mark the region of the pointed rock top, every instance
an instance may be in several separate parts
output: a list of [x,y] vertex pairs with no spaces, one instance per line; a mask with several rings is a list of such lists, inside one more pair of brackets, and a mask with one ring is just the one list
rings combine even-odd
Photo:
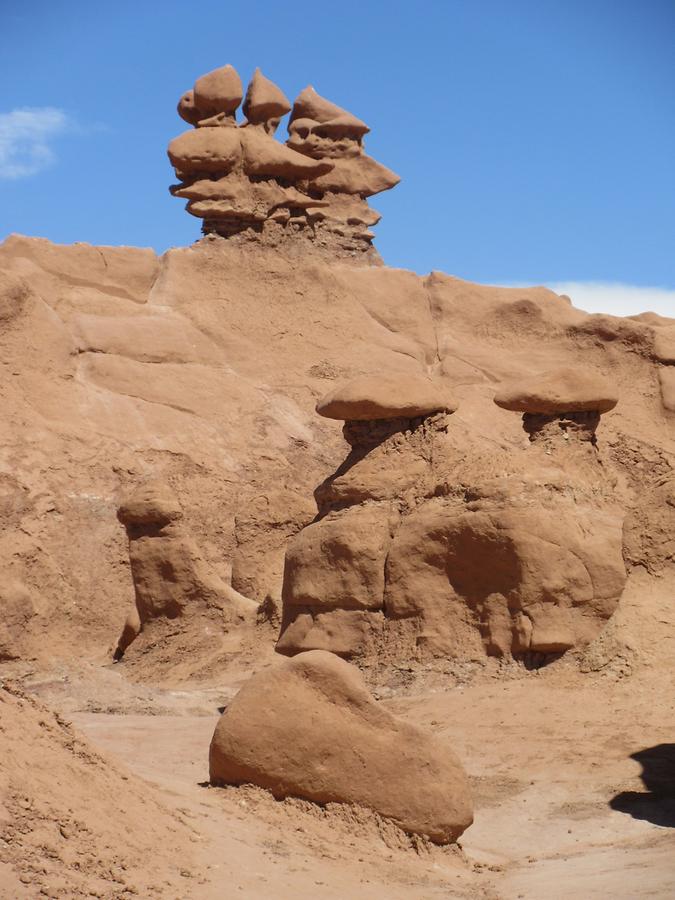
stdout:
[[316,406],[316,412],[323,417],[347,421],[353,420],[368,421],[400,417],[411,418],[429,415],[438,411],[454,412],[458,404],[450,395],[446,387],[422,375],[398,373],[360,376],[345,384],[340,385],[320,400]]
[[541,375],[534,376],[503,386],[494,397],[495,404],[504,409],[526,413],[554,415],[560,413],[571,412],[596,411],[600,413],[606,413],[615,407],[618,401],[618,395],[614,387],[603,378],[595,373],[572,368],[564,368]]
[[344,128],[347,124],[350,130],[356,135],[363,135],[370,130],[364,122],[352,114],[318,94],[310,84],[299,94],[294,103],[290,121],[301,118],[314,120],[321,124],[330,122],[339,119]]
[[248,86],[243,106],[243,111],[247,119],[253,124],[260,124],[274,118],[280,118],[291,110],[291,103],[278,86],[261,73],[261,69],[257,67]]
[[233,115],[242,100],[243,92],[241,80],[236,70],[230,64],[218,68],[198,78],[194,86],[194,102],[204,118],[222,113]]

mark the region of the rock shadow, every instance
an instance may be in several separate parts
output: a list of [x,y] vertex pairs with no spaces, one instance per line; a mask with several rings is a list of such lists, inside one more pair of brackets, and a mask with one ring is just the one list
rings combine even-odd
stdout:
[[631,754],[631,758],[639,762],[643,768],[641,776],[647,792],[628,791],[620,793],[613,797],[609,804],[612,809],[630,815],[634,818],[650,822],[662,827],[675,828],[675,743],[657,745]]

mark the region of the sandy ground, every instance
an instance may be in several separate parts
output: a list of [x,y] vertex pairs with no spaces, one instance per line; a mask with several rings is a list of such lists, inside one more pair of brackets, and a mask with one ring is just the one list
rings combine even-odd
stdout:
[[[472,684],[443,683],[443,675],[416,678],[413,684],[383,701],[393,713],[448,738],[468,767],[475,793],[476,821],[461,839],[461,851],[411,842],[389,824],[367,814],[337,806],[324,810],[300,801],[277,802],[258,789],[215,789],[207,786],[207,750],[219,709],[233,694],[238,684],[168,690],[130,685],[122,667],[87,668],[66,682],[35,681],[32,689],[63,708],[76,727],[97,748],[157,788],[163,804],[177,811],[194,831],[193,854],[182,871],[185,887],[181,894],[167,882],[163,896],[285,898],[309,897],[418,898],[449,897],[514,898],[668,898],[675,892],[675,769],[675,680],[672,670],[660,674],[649,668],[626,676],[583,674],[567,664],[499,679],[486,673]],[[86,694],[95,685],[98,712],[84,711]],[[656,748],[644,767],[631,755]]]

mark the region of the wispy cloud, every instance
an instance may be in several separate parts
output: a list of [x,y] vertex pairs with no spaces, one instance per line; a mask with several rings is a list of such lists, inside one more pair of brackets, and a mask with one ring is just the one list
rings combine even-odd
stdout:
[[0,114],[0,179],[16,179],[37,174],[52,164],[56,158],[50,142],[54,139],[70,130],[74,125],[63,110],[53,107],[31,108],[26,107]]
[[569,281],[548,284],[547,286],[557,293],[569,296],[574,306],[592,313],[603,313],[621,316],[635,315],[643,312],[652,311],[661,315],[675,318],[675,289],[656,287],[645,287],[622,283],[586,282]]

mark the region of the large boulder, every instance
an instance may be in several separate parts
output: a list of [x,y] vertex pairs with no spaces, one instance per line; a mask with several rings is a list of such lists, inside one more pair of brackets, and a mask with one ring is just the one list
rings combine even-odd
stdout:
[[295,795],[318,803],[341,802],[364,806],[392,820],[407,832],[422,835],[439,844],[454,842],[473,821],[471,798],[467,778],[457,757],[443,741],[394,717],[374,700],[366,688],[357,669],[329,652],[313,651],[295,657],[274,668],[257,673],[243,687],[220,718],[210,746],[210,782],[216,785],[252,783],[269,790],[277,799]]

